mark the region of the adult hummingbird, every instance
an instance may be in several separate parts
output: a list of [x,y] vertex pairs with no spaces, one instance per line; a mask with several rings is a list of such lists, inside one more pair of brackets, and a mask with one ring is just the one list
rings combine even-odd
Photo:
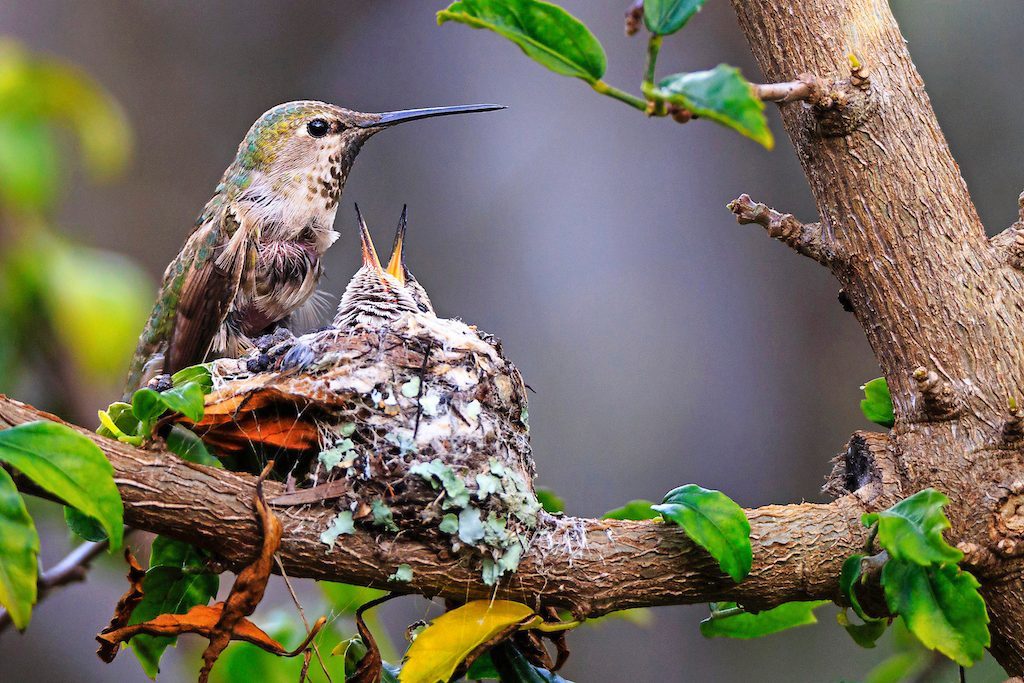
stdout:
[[483,104],[405,110],[383,113],[361,113],[318,101],[297,101],[280,105],[263,114],[251,127],[179,254],[167,267],[154,309],[141,335],[130,367],[126,390],[127,397],[154,378],[206,360],[209,355],[237,355],[250,346],[249,339],[288,324],[315,303],[316,285],[322,273],[321,257],[338,236],[332,227],[345,180],[363,143],[379,131],[404,122],[437,116],[502,109],[500,105]]

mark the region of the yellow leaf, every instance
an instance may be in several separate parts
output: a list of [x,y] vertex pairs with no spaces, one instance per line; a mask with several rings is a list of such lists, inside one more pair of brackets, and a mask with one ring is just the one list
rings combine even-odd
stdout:
[[534,616],[534,610],[523,604],[511,601],[497,600],[491,601],[481,600],[467,603],[436,618],[419,634],[407,651],[400,675],[400,683],[430,683],[447,682],[462,662],[478,647],[504,632],[517,629],[520,624]]

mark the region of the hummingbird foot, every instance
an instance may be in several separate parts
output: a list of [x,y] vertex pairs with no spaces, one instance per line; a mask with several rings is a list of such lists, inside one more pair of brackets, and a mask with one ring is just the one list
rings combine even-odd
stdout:
[[303,369],[315,360],[315,354],[311,346],[297,339],[284,355],[280,366],[282,371],[294,368]]
[[157,392],[165,392],[173,387],[170,374],[161,374],[154,377],[147,383],[146,387]]

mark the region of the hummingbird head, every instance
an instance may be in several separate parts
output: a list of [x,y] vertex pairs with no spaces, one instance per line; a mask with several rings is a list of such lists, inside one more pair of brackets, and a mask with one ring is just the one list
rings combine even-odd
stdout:
[[466,105],[406,110],[382,113],[362,113],[319,101],[296,101],[279,105],[264,113],[252,126],[239,147],[233,168],[244,190],[256,184],[252,191],[244,191],[240,199],[268,203],[280,197],[289,200],[304,199],[333,212],[352,164],[363,143],[377,132],[401,123],[426,118],[456,114],[501,109],[501,105]]

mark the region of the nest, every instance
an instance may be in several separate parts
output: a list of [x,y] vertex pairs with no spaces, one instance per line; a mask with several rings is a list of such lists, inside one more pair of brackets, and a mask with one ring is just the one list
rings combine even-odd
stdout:
[[285,334],[260,339],[251,354],[239,359],[221,359],[211,364],[214,383],[202,421],[192,427],[217,454],[253,469],[270,458],[283,465],[290,492],[272,504],[334,505],[338,512],[321,536],[325,552],[332,552],[337,537],[362,527],[379,532],[414,534],[432,542],[446,541],[454,551],[475,560],[489,585],[516,568],[542,513],[533,488],[535,470],[530,449],[526,389],[517,368],[502,355],[499,341],[459,321],[407,313],[389,328],[345,333],[330,329],[295,338]]

